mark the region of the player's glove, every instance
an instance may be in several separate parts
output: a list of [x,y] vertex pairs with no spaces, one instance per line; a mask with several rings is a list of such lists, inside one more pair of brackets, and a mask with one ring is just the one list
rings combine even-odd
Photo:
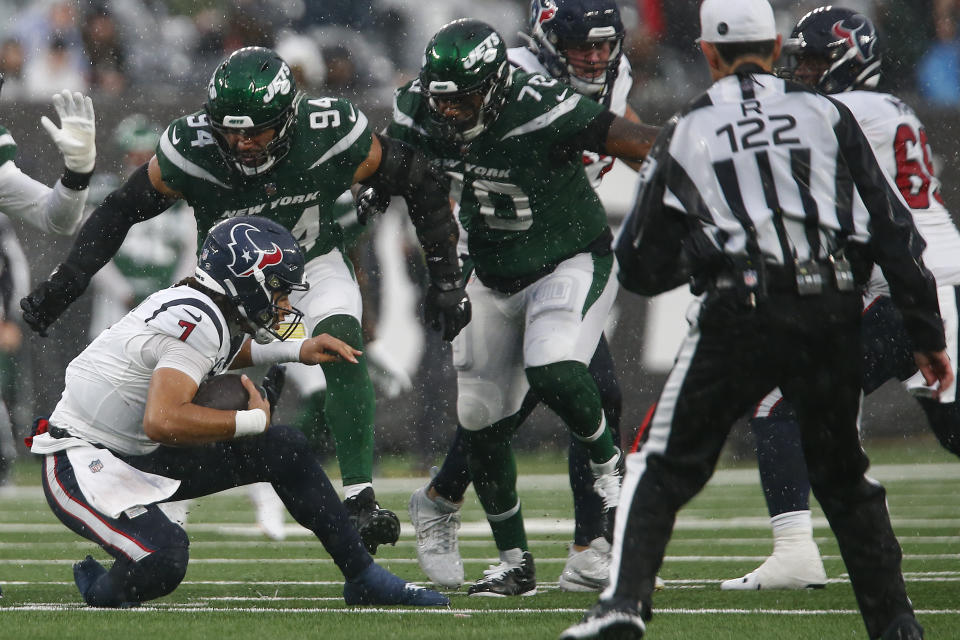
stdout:
[[266,373],[261,383],[261,389],[270,406],[271,415],[273,415],[285,384],[286,376],[286,367],[281,364],[273,364]]
[[451,342],[469,322],[471,318],[471,304],[463,286],[457,285],[446,286],[442,283],[438,284],[434,283],[429,286],[424,304],[424,312],[426,324],[435,330],[441,331],[443,340]]
[[76,173],[87,174],[93,171],[96,157],[94,112],[91,97],[84,97],[81,93],[64,90],[51,98],[61,124],[59,128],[46,116],[41,117],[41,123],[61,151],[67,169]]
[[45,338],[48,327],[86,290],[91,276],[70,263],[61,263],[46,280],[42,282],[26,297],[20,300],[20,304],[25,322],[35,331]]
[[373,187],[364,185],[360,189],[354,196],[355,205],[357,209],[357,217],[359,225],[366,225],[368,221],[376,216],[384,213],[390,204],[391,198],[389,194],[375,189]]

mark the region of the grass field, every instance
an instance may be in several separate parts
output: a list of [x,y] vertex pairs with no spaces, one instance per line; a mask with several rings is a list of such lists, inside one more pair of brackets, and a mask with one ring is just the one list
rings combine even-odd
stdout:
[[[469,598],[462,592],[451,592],[452,608],[439,610],[345,608],[341,598],[342,579],[323,549],[307,532],[288,519],[288,540],[278,543],[265,539],[254,525],[252,508],[243,492],[231,492],[194,502],[187,528],[191,541],[191,564],[183,584],[172,595],[134,610],[107,611],[84,608],[72,580],[71,564],[89,553],[105,562],[109,557],[95,546],[69,532],[49,512],[38,485],[39,467],[27,461],[17,467],[16,487],[0,490],[0,639],[212,638],[277,640],[286,638],[361,639],[553,639],[595,601],[595,595],[560,593],[556,582],[566,557],[566,545],[572,531],[571,502],[561,459],[521,461],[523,507],[538,574],[538,595],[513,599]],[[661,573],[667,588],[655,595],[655,616],[646,634],[653,639],[812,639],[867,638],[835,542],[820,512],[814,507],[814,527],[830,580],[827,589],[807,592],[720,592],[718,582],[753,569],[772,549],[768,522],[755,468],[732,468],[729,463],[711,481],[706,490],[682,512]],[[960,639],[960,466],[930,440],[869,448],[875,463],[871,474],[886,485],[894,527],[901,539],[908,590],[929,638]],[[410,493],[425,479],[404,477],[402,465],[382,465],[377,487],[380,503],[397,510],[405,524],[399,543],[380,552],[377,560],[401,577],[422,583],[405,506]],[[476,579],[497,555],[472,490],[465,506],[461,543],[468,579]]]

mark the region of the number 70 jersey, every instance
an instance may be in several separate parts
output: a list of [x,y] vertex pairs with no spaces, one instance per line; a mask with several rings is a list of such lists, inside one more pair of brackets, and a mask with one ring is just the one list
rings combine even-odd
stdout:
[[347,100],[332,98],[310,98],[301,94],[294,103],[296,118],[292,126],[290,152],[273,167],[260,175],[242,177],[221,155],[204,112],[199,112],[174,120],[162,134],[156,152],[164,182],[182,195],[194,211],[197,221],[200,247],[208,229],[220,219],[244,215],[256,215],[273,219],[291,231],[303,250],[307,260],[343,246],[342,228],[336,223],[335,200],[351,187],[355,170],[370,153],[372,135],[366,116]]

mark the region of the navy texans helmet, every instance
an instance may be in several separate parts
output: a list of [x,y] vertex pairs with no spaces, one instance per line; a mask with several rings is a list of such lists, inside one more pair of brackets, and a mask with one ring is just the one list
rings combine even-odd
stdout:
[[[530,35],[539,59],[551,76],[569,83],[579,92],[599,100],[608,95],[617,75],[622,54],[625,31],[615,0],[532,0],[529,25]],[[567,50],[572,47],[603,49],[605,44],[609,44],[607,60],[598,59],[574,64]]]
[[780,70],[780,75],[810,86],[824,93],[830,94],[859,89],[874,89],[880,78],[881,48],[876,28],[868,18],[850,9],[828,6],[824,6],[813,10],[802,17],[794,28],[789,39],[784,42],[783,51],[786,63]]
[[[197,281],[205,287],[227,296],[236,306],[242,318],[247,321],[249,331],[260,344],[275,339],[284,340],[292,334],[304,314],[295,308],[288,310],[275,304],[274,294],[305,290],[309,287],[304,281],[304,256],[292,234],[278,223],[261,217],[246,216],[227,219],[219,222],[210,229],[201,249],[196,274]],[[277,325],[282,320],[286,325],[282,333],[277,333]]]

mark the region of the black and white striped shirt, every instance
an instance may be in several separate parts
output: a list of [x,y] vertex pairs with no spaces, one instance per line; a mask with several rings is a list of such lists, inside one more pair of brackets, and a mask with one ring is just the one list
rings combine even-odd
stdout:
[[630,290],[650,296],[681,284],[697,271],[717,269],[725,257],[741,257],[789,268],[798,261],[824,260],[849,243],[869,245],[870,255],[887,275],[895,302],[903,309],[937,309],[932,279],[920,259],[924,245],[894,185],[879,166],[870,145],[850,111],[835,100],[751,67],[751,73],[722,77],[665,126],[641,171],[642,186],[634,211],[628,216],[617,244],[622,284]]

